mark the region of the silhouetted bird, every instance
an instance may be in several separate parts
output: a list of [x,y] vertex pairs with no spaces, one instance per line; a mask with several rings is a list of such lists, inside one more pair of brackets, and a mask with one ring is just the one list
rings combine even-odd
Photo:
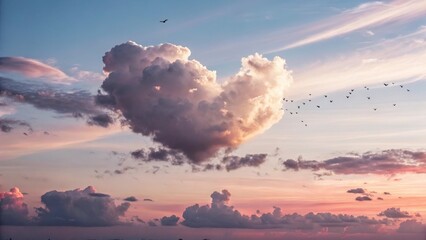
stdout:
[[298,106],[298,109],[300,109],[300,106]]
[[293,100],[290,101],[293,102]]
[[334,102],[332,101],[334,100],[330,100],[330,103]]
[[372,99],[370,98],[372,97],[367,97],[368,100]]
[[304,125],[307,126],[307,124]]
[[378,110],[376,109],[378,108],[374,108],[374,111]]
[[302,123],[305,121],[301,120]]
[[407,88],[407,92],[410,92],[409,88],[408,90]]
[[353,92],[349,92],[350,96],[352,93]]
[[291,111],[290,114],[293,114]]
[[305,105],[307,103],[304,102],[301,104]]
[[100,94],[101,96],[101,90],[99,89],[97,91],[99,96]]
[[317,108],[320,108],[319,104],[318,106],[317,104]]
[[324,95],[325,98],[327,98],[327,95]]
[[365,89],[368,90],[369,90],[369,88]]
[[400,85],[401,88],[403,88],[403,85]]
[[384,83],[384,86],[388,86],[388,84],[386,83]]
[[351,92],[355,91],[353,90],[355,89],[351,89]]
[[165,23],[169,20],[167,19],[159,21],[162,23]]
[[298,114],[298,112],[295,112],[295,114]]
[[396,106],[396,104],[393,104],[393,106]]
[[346,98],[349,98],[349,96],[346,96]]
[[311,102],[310,98],[308,101]]
[[311,94],[308,95],[311,96]]
[[27,136],[28,136],[28,135],[25,131],[23,134]]

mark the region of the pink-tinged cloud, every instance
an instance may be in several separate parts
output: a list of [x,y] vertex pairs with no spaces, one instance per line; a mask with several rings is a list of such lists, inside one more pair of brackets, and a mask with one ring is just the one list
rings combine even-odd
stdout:
[[426,236],[426,224],[421,223],[423,222],[418,222],[417,220],[413,219],[409,220],[407,220],[403,222],[401,222],[397,231],[403,233],[419,233],[424,235],[422,236]]
[[0,225],[25,225],[29,223],[28,213],[28,208],[27,204],[23,201],[24,196],[16,186],[7,192],[0,192]]
[[46,193],[41,197],[41,201],[45,206],[36,209],[37,215],[36,224],[43,225],[66,226],[109,226],[122,224],[121,223],[119,218],[125,214],[131,203],[125,202],[119,205],[116,205],[113,198],[106,194],[95,193],[97,192],[91,185],[83,190],[77,189],[63,192],[55,191],[51,191]]
[[152,137],[154,141],[160,143],[164,146],[182,152],[194,163],[206,161],[222,150],[233,150],[246,140],[263,132],[281,119],[283,115],[281,108],[284,91],[292,81],[291,72],[286,69],[285,62],[282,58],[276,57],[271,61],[257,54],[242,58],[242,66],[240,71],[223,84],[219,84],[216,80],[216,73],[209,70],[198,61],[189,59],[190,51],[187,47],[170,44],[163,44],[156,46],[144,47],[133,42],[129,42],[116,46],[106,53],[103,59],[105,65],[104,71],[110,73],[101,86],[107,94],[97,96],[98,103],[120,112],[125,119],[124,123],[128,124],[133,131],[140,134]]
[[215,192],[211,194],[212,201],[210,205],[202,205],[196,204],[187,208],[182,214],[183,220],[182,225],[194,228],[238,228],[261,229],[272,229],[277,228],[292,231],[297,230],[305,232],[318,232],[331,231],[345,233],[377,232],[381,227],[390,223],[387,219],[377,219],[364,216],[355,216],[346,214],[316,213],[311,212],[305,215],[301,215],[297,213],[289,214],[283,214],[280,207],[274,207],[273,211],[269,213],[256,213],[249,216],[243,214],[228,204],[231,196],[230,192],[223,189],[221,193]]
[[42,80],[51,81],[57,83],[63,83],[67,84],[71,82],[75,81],[75,79],[70,77],[66,74],[60,70],[54,67],[41,62],[37,60],[28,58],[20,57],[0,57],[0,72],[8,73],[9,72],[18,73],[30,78],[38,78]]
[[368,27],[374,27],[396,21],[407,21],[426,14],[426,1],[416,0],[396,0],[388,3],[376,2],[364,3],[353,9],[345,11],[338,15],[316,23],[303,27],[299,34],[304,34],[305,37],[283,47],[269,51],[269,53],[273,52],[277,52],[318,42],[346,34],[360,29],[364,29]]
[[426,173],[426,152],[420,151],[412,151],[400,149],[392,149],[376,153],[372,152],[368,152],[361,154],[353,154],[346,156],[341,156],[322,161],[314,160],[304,160],[300,157],[298,160],[289,159],[283,162],[284,170],[308,170],[317,171],[324,170],[332,172],[335,174],[366,174],[387,175],[391,175],[407,173]]

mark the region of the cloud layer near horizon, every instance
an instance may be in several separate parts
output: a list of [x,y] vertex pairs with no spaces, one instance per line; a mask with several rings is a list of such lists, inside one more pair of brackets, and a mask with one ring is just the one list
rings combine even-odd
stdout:
[[24,225],[28,224],[29,220],[28,215],[29,213],[27,204],[23,200],[24,195],[20,192],[19,188],[15,187],[6,192],[0,192],[0,225]]
[[356,216],[344,214],[320,213],[315,213],[311,212],[305,215],[301,215],[297,213],[289,214],[283,214],[280,207],[274,207],[273,212],[260,214],[244,215],[233,207],[228,204],[230,200],[231,193],[225,189],[220,192],[212,192],[211,197],[212,201],[210,205],[202,205],[196,204],[187,208],[182,215],[183,219],[182,225],[195,228],[209,227],[212,228],[236,228],[265,229],[280,228],[288,230],[300,230],[308,232],[317,232],[322,231],[326,228],[333,228],[337,231],[349,233],[358,232],[376,232],[382,225],[386,225],[391,222],[386,219],[376,219],[363,216]]
[[119,217],[124,215],[131,203],[125,202],[119,205],[115,205],[113,198],[106,194],[97,193],[93,186],[89,186],[83,190],[77,189],[74,190],[61,192],[57,191],[51,191],[44,194],[41,198],[42,203],[45,204],[45,207],[36,208],[37,215],[36,222],[40,225],[67,226],[110,226],[120,224]]
[[101,86],[108,95],[100,95],[97,99],[100,104],[121,112],[127,123],[134,132],[149,136],[166,147],[183,152],[192,162],[197,163],[205,161],[214,156],[220,150],[232,150],[246,140],[264,131],[281,119],[283,113],[280,109],[284,90],[292,81],[291,72],[285,69],[285,61],[277,56],[271,62],[257,53],[242,59],[242,66],[239,72],[222,85],[217,82],[215,72],[209,70],[196,60],[189,59],[190,52],[188,48],[171,44],[163,44],[156,46],[144,47],[130,41],[116,46],[106,53],[103,59],[105,65],[104,71],[110,73]]

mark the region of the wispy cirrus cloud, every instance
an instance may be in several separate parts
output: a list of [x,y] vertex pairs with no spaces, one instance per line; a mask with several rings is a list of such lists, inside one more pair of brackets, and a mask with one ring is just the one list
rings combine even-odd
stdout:
[[44,63],[35,59],[28,58],[22,57],[0,57],[0,72],[7,73],[17,73],[25,76],[31,78],[38,78],[49,81],[57,83],[68,84],[72,82],[76,81],[76,79],[69,76],[65,73],[59,69],[52,66]]
[[274,49],[268,52],[269,53],[277,52],[310,44],[346,34],[358,30],[385,24],[395,21],[406,21],[420,16],[424,16],[426,12],[426,1],[411,0],[407,1],[397,0],[388,3],[380,2],[379,1],[362,4],[353,9],[347,10],[336,16],[333,16],[320,22],[309,25],[302,28],[302,32],[295,34],[304,34],[305,36],[298,40],[279,48]]
[[350,54],[342,55],[320,62],[308,65],[294,71],[295,82],[292,86],[291,90],[288,94],[296,98],[301,97],[306,97],[308,90],[313,96],[325,93],[351,88],[363,87],[367,85],[382,84],[386,82],[410,82],[425,79],[426,75],[426,69],[422,66],[426,66],[426,27],[422,26],[416,31],[412,33],[391,39],[383,40],[367,47],[361,48]]

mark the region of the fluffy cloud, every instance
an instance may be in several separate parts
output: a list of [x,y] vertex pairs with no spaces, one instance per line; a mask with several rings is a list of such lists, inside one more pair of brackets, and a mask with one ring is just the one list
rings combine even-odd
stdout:
[[164,226],[176,226],[180,218],[175,215],[173,215],[169,217],[165,216],[160,219],[161,225]]
[[117,206],[114,202],[113,198],[105,194],[102,195],[96,194],[96,190],[90,186],[83,190],[77,189],[63,192],[51,191],[44,194],[41,198],[42,203],[45,204],[45,208],[41,207],[36,209],[37,215],[37,223],[41,225],[72,226],[108,226],[120,224],[119,217],[124,215],[131,203],[126,202]]
[[301,169],[305,169],[314,171],[325,170],[332,172],[335,174],[366,174],[389,175],[393,175],[401,173],[426,173],[426,152],[420,151],[412,151],[400,149],[392,149],[376,153],[368,152],[361,154],[355,154],[348,156],[337,157],[323,161],[311,160],[304,160],[300,158],[297,160],[289,159],[283,162],[284,168],[286,170],[293,170],[297,171]]
[[28,215],[28,208],[26,203],[24,203],[23,198],[24,196],[17,187],[13,187],[9,192],[0,192],[0,225],[24,225],[29,222]]
[[401,222],[397,231],[403,233],[421,233],[426,234],[426,225],[413,219],[411,220],[407,220],[403,222]]
[[389,208],[384,211],[378,214],[378,216],[384,216],[390,218],[410,218],[412,217],[409,213],[405,211],[401,211],[400,208]]
[[121,112],[127,123],[134,132],[149,136],[166,147],[183,152],[192,162],[197,163],[207,160],[221,150],[230,150],[235,148],[244,141],[264,131],[281,119],[283,113],[280,109],[284,90],[292,80],[290,71],[285,69],[285,61],[277,56],[271,62],[257,53],[242,59],[242,66],[239,72],[222,85],[217,82],[215,72],[209,70],[196,60],[189,59],[190,52],[188,48],[171,44],[164,44],[156,46],[144,47],[133,42],[128,42],[116,46],[103,56],[104,71],[110,73],[101,86],[107,94],[98,96],[98,103]]
[[12,72],[21,74],[27,77],[34,78],[38,78],[59,83],[69,83],[76,80],[64,74],[65,73],[58,69],[34,59],[27,58],[21,57],[0,57],[0,72]]
[[269,213],[264,213],[259,216],[259,213],[248,216],[242,214],[232,206],[228,205],[231,194],[226,189],[221,192],[215,192],[211,195],[212,201],[210,205],[201,206],[196,204],[187,208],[183,213],[184,220],[182,224],[189,227],[199,228],[203,227],[224,228],[244,228],[257,229],[280,228],[291,230],[319,231],[324,228],[338,228],[342,231],[361,232],[366,230],[376,229],[382,225],[390,223],[388,220],[378,220],[364,216],[355,216],[344,214],[320,213],[309,213],[305,215],[301,215],[296,213],[290,214],[283,214],[279,207],[274,207],[273,211]]

